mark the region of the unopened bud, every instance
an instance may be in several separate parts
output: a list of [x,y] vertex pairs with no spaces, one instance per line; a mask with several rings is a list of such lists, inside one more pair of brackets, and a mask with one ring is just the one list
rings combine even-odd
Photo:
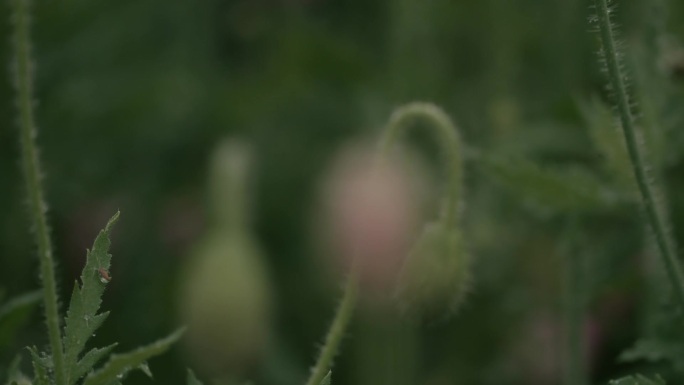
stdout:
[[208,374],[239,373],[257,361],[265,349],[268,338],[271,294],[266,268],[259,246],[251,235],[246,219],[247,213],[246,204],[249,155],[246,146],[227,140],[217,147],[212,160],[209,185],[211,213],[214,218],[213,227],[196,246],[188,259],[180,301],[180,310],[183,323],[187,325],[186,346],[198,368]]
[[373,147],[354,146],[345,148],[335,159],[324,185],[323,207],[324,221],[331,250],[337,261],[346,269],[353,267],[358,271],[361,285],[378,293],[389,292],[393,286],[410,246],[419,216],[418,181],[413,179],[410,172],[411,168],[401,158],[387,157],[380,161]]
[[415,244],[402,270],[397,287],[397,299],[402,310],[410,316],[416,316],[420,318],[438,318],[455,313],[463,302],[468,289],[470,279],[469,258],[465,250],[462,237],[458,228],[449,228],[441,221],[428,224],[420,237]]

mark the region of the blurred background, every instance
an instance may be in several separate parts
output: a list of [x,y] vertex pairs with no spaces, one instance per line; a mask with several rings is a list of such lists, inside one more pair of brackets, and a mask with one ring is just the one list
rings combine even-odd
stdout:
[[[605,157],[594,144],[588,125],[596,123],[596,111],[607,111],[603,77],[596,59],[596,35],[589,32],[590,1],[569,0],[467,1],[427,0],[338,1],[334,0],[118,0],[57,2],[34,1],[33,31],[39,137],[62,299],[66,299],[96,235],[118,209],[122,214],[113,235],[113,266],[103,308],[112,314],[94,339],[96,346],[118,340],[120,352],[164,336],[183,322],[183,289],[193,262],[203,251],[215,227],[216,201],[210,198],[211,156],[225,138],[237,138],[251,150],[242,205],[246,220],[237,237],[248,262],[233,264],[227,273],[206,279],[226,283],[236,304],[260,302],[259,309],[238,305],[224,333],[250,337],[215,353],[229,361],[229,378],[259,384],[303,384],[315,359],[341,293],[342,278],[330,269],[315,227],[321,182],[337,150],[349,140],[375,137],[395,106],[415,99],[436,102],[453,117],[467,146],[498,155],[522,156],[546,167],[579,166],[607,180],[600,166]],[[616,359],[651,325],[639,260],[648,253],[636,207],[581,212],[579,242],[566,242],[566,220],[581,211],[544,206],[519,196],[469,161],[466,168],[463,229],[473,263],[473,280],[467,300],[454,317],[420,324],[405,321],[382,306],[364,305],[357,313],[334,368],[333,384],[559,384],[563,375],[563,253],[582,255],[586,356],[591,379],[598,383],[646,364]],[[655,153],[668,195],[675,236],[684,240],[683,165],[678,156],[684,148],[681,126],[682,63],[677,42],[684,40],[684,2],[637,0],[621,3],[616,15],[636,74],[633,85],[664,133]],[[38,288],[37,265],[26,208],[10,74],[0,77],[0,259],[0,286],[8,297]],[[202,380],[213,376],[183,343],[149,363],[158,384],[184,383],[185,367],[194,367]],[[0,348],[0,362],[7,362],[23,345],[48,343],[38,307]],[[427,134],[407,138],[417,152],[426,155],[426,167],[440,169],[429,157],[436,145]],[[0,35],[9,41],[9,4],[0,4]],[[0,62],[10,63],[10,43],[0,48]],[[152,383],[142,373],[134,373],[128,384]],[[653,364],[667,375],[676,371],[656,358]]]

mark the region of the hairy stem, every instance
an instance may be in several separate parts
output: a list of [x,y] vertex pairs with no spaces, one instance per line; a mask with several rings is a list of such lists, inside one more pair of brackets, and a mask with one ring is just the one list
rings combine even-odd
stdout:
[[30,212],[32,219],[40,263],[40,276],[42,280],[44,305],[52,356],[54,361],[54,369],[58,385],[63,385],[65,379],[63,351],[59,323],[59,312],[52,250],[46,216],[47,207],[44,202],[38,153],[35,142],[36,130],[33,114],[32,95],[32,83],[30,43],[29,30],[29,0],[14,0],[12,4],[14,9],[14,18],[15,80],[21,137],[22,163],[24,172]]
[[648,221],[653,231],[659,250],[678,301],[684,307],[684,276],[682,269],[673,249],[672,243],[668,241],[665,220],[656,205],[654,190],[646,171],[645,161],[637,139],[635,124],[630,109],[629,100],[624,78],[624,74],[620,65],[618,50],[610,19],[610,10],[606,0],[594,0],[598,14],[598,20],[600,32],[610,83],[614,92],[621,123],[626,142],[629,155]]
[[[440,141],[443,145],[449,161],[448,176],[448,195],[445,201],[444,216],[447,226],[455,227],[460,199],[461,181],[462,177],[461,142],[456,127],[446,113],[432,103],[414,102],[398,108],[391,116],[384,132],[379,149],[379,162],[387,155],[398,139],[402,130],[414,119],[425,119],[431,123]],[[345,331],[355,308],[359,289],[358,278],[358,273],[353,265],[342,301],[338,308],[335,318],[326,338],[322,351],[306,385],[319,385],[330,369],[333,360]]]
[[412,121],[422,119],[429,122],[437,139],[442,147],[448,163],[447,174],[447,194],[444,204],[443,211],[444,219],[448,227],[455,227],[460,202],[463,172],[463,166],[461,157],[462,147],[458,130],[447,114],[440,108],[433,104],[424,102],[413,102],[400,107],[392,114],[384,132],[380,147],[381,154],[387,154],[396,143],[403,129],[407,128]]
[[338,308],[332,324],[326,337],[324,346],[308,380],[306,385],[319,385],[330,369],[334,358],[337,353],[340,344],[353,313],[356,305],[358,294],[358,276],[353,269],[346,286],[343,298]]

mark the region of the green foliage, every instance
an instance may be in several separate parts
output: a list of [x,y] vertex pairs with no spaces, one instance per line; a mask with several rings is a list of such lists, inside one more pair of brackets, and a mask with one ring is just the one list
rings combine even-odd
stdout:
[[626,377],[617,380],[613,380],[608,383],[611,385],[663,385],[667,384],[659,377],[656,377],[656,379],[650,379],[647,377],[638,374],[638,375]]
[[109,237],[112,227],[119,218],[118,211],[109,221],[106,226],[96,238],[92,249],[87,252],[86,263],[81,276],[81,284],[75,283],[65,323],[63,342],[64,347],[66,370],[66,380],[68,385],[72,385],[92,368],[97,362],[108,354],[116,345],[112,345],[99,349],[92,349],[81,358],[80,356],[87,342],[108,316],[108,312],[97,314],[107,282],[100,274],[108,274],[112,257],[108,252],[111,242]]
[[626,199],[620,194],[613,191],[591,172],[578,166],[560,167],[544,167],[524,158],[516,157],[504,158],[493,155],[485,154],[476,156],[477,163],[487,175],[515,193],[522,199],[542,208],[562,212],[586,212],[594,210],[603,210],[613,207]]
[[[100,369],[94,370],[98,362],[109,355],[117,344],[112,344],[102,348],[93,348],[81,356],[87,342],[104,321],[108,313],[98,313],[106,285],[111,278],[108,273],[112,256],[108,252],[111,243],[110,233],[119,216],[118,211],[98,235],[92,249],[88,251],[86,263],[81,276],[81,283],[76,282],[65,321],[63,342],[68,385],[76,384],[86,374],[83,385],[104,385],[117,384],[130,371],[137,368],[151,376],[149,369],[145,364],[148,359],[164,352],[183,335],[184,330],[178,330],[167,337],[154,343],[125,354],[114,354]],[[55,382],[51,375],[55,371],[52,357],[33,348],[29,348],[33,361],[35,385],[48,385]],[[19,378],[15,375],[9,378]]]
[[112,355],[109,361],[100,369],[89,374],[85,379],[83,385],[107,385],[118,382],[130,371],[137,368],[145,363],[148,359],[164,352],[183,335],[184,330],[180,329],[163,339],[159,340],[154,343],[137,349],[129,353]]
[[[122,267],[110,299],[113,316],[102,310],[98,290],[106,288],[94,266],[87,267],[75,288],[63,323],[56,296],[47,300],[63,350],[41,345],[31,348],[35,385],[67,385],[55,376],[56,354],[64,353],[66,383],[77,384],[103,364],[116,346],[94,345],[91,330],[104,340],[129,346],[174,323],[179,279],[190,259],[186,244],[194,244],[218,210],[202,214],[201,178],[206,155],[221,137],[235,134],[250,139],[260,163],[249,174],[258,182],[248,196],[253,200],[256,235],[278,299],[275,327],[268,330],[270,352],[246,365],[260,384],[295,385],[306,373],[304,362],[311,358],[311,344],[328,318],[329,292],[338,285],[315,262],[322,260],[309,247],[311,190],[331,148],[381,122],[393,105],[417,98],[432,100],[456,116],[469,147],[491,149],[466,165],[467,176],[458,187],[468,204],[455,200],[460,241],[477,256],[475,296],[454,321],[393,338],[379,350],[376,341],[337,334],[346,348],[376,357],[380,366],[334,351],[336,382],[367,385],[365,371],[380,378],[391,371],[402,380],[369,383],[476,383],[486,385],[556,383],[566,362],[555,362],[547,352],[557,352],[559,276],[571,269],[553,258],[567,236],[557,231],[567,217],[580,216],[578,248],[589,255],[572,261],[592,264],[576,282],[590,297],[575,322],[576,340],[591,339],[583,356],[594,380],[625,370],[612,354],[637,341],[620,359],[644,366],[644,373],[660,373],[671,383],[682,377],[682,321],[670,311],[652,311],[660,291],[645,299],[640,294],[664,280],[652,273],[654,252],[644,243],[646,223],[622,204],[638,202],[638,191],[625,141],[610,107],[618,89],[582,102],[579,115],[572,95],[596,95],[601,93],[586,27],[586,5],[571,1],[470,2],[390,0],[371,2],[212,0],[195,4],[182,0],[126,0],[95,2],[37,2],[35,44],[23,32],[22,54],[32,45],[40,48],[35,95],[22,86],[22,116],[34,126],[30,105],[36,101],[43,152],[52,219],[31,226],[41,233],[40,247],[46,250],[47,223],[59,254],[56,276],[42,272],[40,277],[70,288],[86,235],[99,214],[124,205],[132,220],[119,237],[115,262]],[[628,104],[654,167],[646,172],[659,179],[672,204],[662,209],[673,219],[672,235],[682,238],[684,142],[681,69],[670,57],[684,35],[684,2],[669,0],[625,0],[610,17],[623,22],[626,40],[620,43],[622,79],[633,77]],[[15,132],[0,129],[0,282],[14,293],[30,290],[37,283],[20,201],[41,209],[46,202],[19,196]],[[0,318],[0,361],[9,361],[7,348],[44,343],[26,305]],[[191,353],[155,362],[158,383],[183,382],[181,357],[198,358]],[[9,82],[0,82],[0,121],[11,123]],[[404,376],[396,356],[418,363],[421,379]],[[664,383],[635,375],[612,383],[623,385]],[[370,315],[363,309],[355,317],[372,317],[379,330],[392,315]],[[528,216],[520,200],[553,215]],[[27,54],[16,77],[30,75],[33,61]],[[662,7],[659,19],[642,11],[648,7]],[[421,130],[406,139],[422,146]],[[0,18],[9,20],[10,6],[0,6]],[[213,269],[217,283],[232,274]],[[640,24],[660,24],[646,35]],[[10,54],[0,49],[0,62],[8,63]],[[36,172],[30,182],[37,186],[42,172]],[[26,7],[27,1],[13,0],[8,4]],[[26,13],[14,19],[26,27]],[[189,372],[188,385],[201,383]],[[221,293],[248,299],[242,292]],[[99,327],[106,318],[116,327]],[[11,382],[28,383],[24,375]]]
[[46,355],[39,352],[36,347],[29,347],[28,349],[31,355],[34,373],[34,377],[33,382],[37,385],[48,385],[52,383],[50,379],[48,374],[51,369],[50,367],[51,363],[50,357]]
[[654,364],[666,362],[673,369],[677,377],[684,375],[684,323],[684,318],[680,309],[672,304],[667,304],[654,309],[649,314],[649,326],[640,339],[636,341],[632,347],[622,352],[618,359],[624,362],[630,362],[645,361]]
[[612,92],[630,160],[648,222],[649,226],[653,232],[662,262],[668,274],[669,279],[680,306],[684,306],[684,271],[675,249],[675,244],[671,237],[666,218],[658,192],[644,148],[633,112],[632,95],[628,92],[627,75],[622,59],[624,54],[618,42],[616,29],[611,17],[613,9],[608,0],[595,0],[594,3],[597,14],[593,20],[598,26],[603,57],[610,87]]

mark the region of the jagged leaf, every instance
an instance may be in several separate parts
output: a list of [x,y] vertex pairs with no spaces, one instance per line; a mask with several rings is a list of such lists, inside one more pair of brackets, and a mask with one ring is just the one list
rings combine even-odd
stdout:
[[41,291],[37,290],[17,296],[0,306],[0,346],[5,346],[15,334],[18,328],[22,325],[32,309],[41,302]]
[[638,374],[634,376],[625,377],[617,380],[611,380],[608,385],[666,385],[663,379],[658,376],[653,380]]
[[558,167],[552,168],[542,167],[528,160],[521,158],[502,158],[485,155],[479,155],[476,160],[486,173],[495,179],[507,188],[519,194],[523,198],[547,208],[564,211],[578,211],[609,207],[625,198],[609,189],[594,175],[580,167]]
[[78,379],[84,375],[93,368],[95,364],[108,355],[117,345],[116,343],[103,348],[94,348],[85,354],[78,363],[76,369],[72,374],[73,378]]
[[84,362],[79,360],[79,356],[85,347],[86,343],[98,327],[105,321],[108,312],[97,314],[101,303],[101,299],[107,282],[111,279],[108,272],[110,265],[111,255],[107,253],[111,243],[109,237],[111,229],[119,217],[119,211],[109,221],[105,227],[96,238],[92,250],[88,251],[86,263],[81,276],[81,284],[75,283],[67,315],[65,319],[64,342],[64,349],[67,383],[69,385],[75,384],[79,377],[90,369],[83,367]]
[[187,385],[203,385],[201,381],[198,380],[194,373],[191,369],[188,369],[187,372]]
[[109,361],[99,370],[95,372],[91,372],[86,378],[83,385],[110,385],[114,382],[119,380],[130,371],[137,368],[151,357],[158,355],[166,351],[175,342],[183,335],[185,329],[180,329],[165,338],[154,343],[125,354],[116,354],[112,355]]
[[147,362],[144,362],[138,366],[138,369],[141,371],[150,378],[153,378],[153,375],[151,371]]
[[36,347],[27,347],[32,357],[32,363],[34,371],[34,381],[35,385],[50,385],[50,380],[48,374],[51,364],[50,356],[41,355]]
[[641,360],[653,363],[660,361],[667,362],[680,377],[684,374],[684,346],[680,343],[684,337],[684,314],[680,308],[672,305],[672,299],[662,301],[664,302],[659,306],[651,310],[649,314],[649,323],[643,337],[636,342],[634,346],[625,351],[620,355],[619,359],[624,362],[632,362]]
[[330,385],[331,383],[331,371],[328,371],[328,372],[324,378],[321,381],[320,385]]

